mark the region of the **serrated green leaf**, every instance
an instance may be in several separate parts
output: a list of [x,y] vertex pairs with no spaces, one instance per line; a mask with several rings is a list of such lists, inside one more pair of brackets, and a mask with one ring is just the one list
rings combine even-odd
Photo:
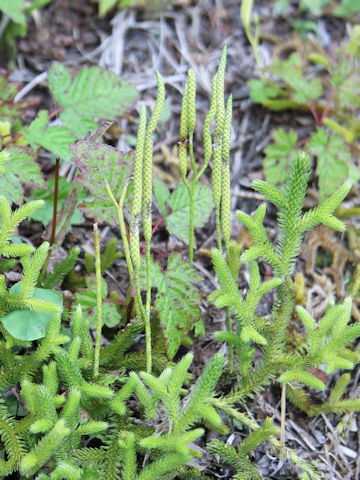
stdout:
[[344,17],[351,15],[360,11],[360,5],[358,1],[359,0],[343,0],[341,5],[338,7],[334,9],[333,13],[335,16]]
[[350,153],[347,150],[342,137],[335,135],[329,137],[326,131],[322,128],[318,128],[316,132],[311,137],[307,145],[311,153],[317,156],[317,164],[316,171],[319,176],[319,188],[321,200],[333,193],[348,179],[353,182],[357,181],[359,177],[359,169],[352,164]]
[[318,16],[321,15],[322,9],[322,8],[330,2],[330,0],[301,0],[300,5],[300,9],[303,10],[309,10],[314,16]]
[[275,99],[278,95],[279,89],[269,85],[265,81],[252,79],[248,83],[250,90],[250,97],[254,103],[262,103],[268,99]]
[[169,213],[169,207],[167,207],[167,203],[168,203],[171,195],[169,190],[165,183],[156,175],[154,175],[153,178],[153,183],[154,193],[156,200],[156,202],[161,212],[165,215]]
[[[90,328],[96,328],[97,322],[97,308],[96,285],[95,275],[93,274],[86,277],[86,289],[79,289],[76,293],[76,303],[81,305],[83,311],[89,324]],[[101,294],[103,302],[102,303],[102,324],[110,328],[116,326],[120,320],[120,316],[117,310],[115,303],[107,302],[106,298],[108,294],[108,287],[106,281],[101,277]]]
[[[53,214],[53,202],[55,179],[54,177],[46,182],[47,190],[41,189],[35,189],[29,199],[30,200],[38,200],[40,199],[44,201],[44,205],[42,207],[29,217],[33,220],[42,222],[45,227],[48,225],[52,218]],[[63,177],[59,177],[58,202],[58,212],[61,210],[63,203],[67,197],[72,184]],[[76,209],[71,219],[71,225],[76,225],[81,223],[85,220],[82,214],[78,209]],[[86,198],[86,193],[82,191],[78,204],[84,199]]]
[[48,120],[48,114],[46,110],[43,110],[38,113],[38,117],[26,128],[22,128],[21,132],[29,143],[35,149],[40,146],[58,156],[63,160],[70,161],[72,154],[70,148],[70,144],[74,143],[76,137],[72,134],[70,129],[64,126],[55,126],[49,127],[47,126]]
[[54,63],[49,71],[49,87],[55,98],[63,109],[60,115],[60,117],[64,124],[74,132],[78,138],[83,138],[90,129],[94,129],[97,125],[94,121],[95,117],[102,119],[111,120],[122,114],[132,106],[138,96],[136,88],[130,85],[112,72],[104,70],[98,67],[83,67],[72,82],[70,72],[60,63]]
[[[194,283],[200,281],[202,277],[198,276],[192,266],[182,260],[179,254],[175,253],[170,256],[168,260],[168,265],[166,271],[161,271],[159,264],[151,261],[151,282],[153,286],[157,288],[157,292],[155,304],[155,309],[159,315],[161,324],[167,344],[167,350],[169,358],[172,359],[176,353],[183,339],[194,327],[200,334],[203,330],[199,306],[201,299],[200,291],[194,286]],[[142,265],[141,280],[142,287],[145,287],[144,272],[146,266]]]
[[[85,201],[79,206],[80,210],[87,216],[95,218],[99,222],[107,222],[114,226],[117,224],[117,215],[116,210],[108,195],[105,185],[105,179],[106,179],[115,198],[119,199],[126,181],[128,181],[132,171],[132,157],[131,153],[125,154],[108,145],[102,144],[94,144],[88,141],[80,141],[75,144],[70,146],[75,155],[72,159],[74,163],[79,169],[79,173],[75,179],[88,190],[93,198]],[[131,192],[131,184],[128,188],[128,196]]]
[[21,25],[26,25],[26,19],[24,13],[25,7],[24,0],[0,0],[0,10],[11,18],[12,21]]
[[8,82],[8,74],[3,72],[0,76],[0,117],[2,122],[9,120],[9,121],[13,121],[19,117],[31,104],[28,100],[21,100],[15,103],[14,102],[14,98],[19,91],[19,87],[16,83]]
[[[120,320],[120,316],[114,303],[104,301],[102,305],[102,324],[110,328],[112,328],[119,324]],[[89,323],[90,328],[96,328],[97,324],[97,305],[94,308],[88,311],[86,317]]]
[[[81,304],[83,311],[85,311],[96,306],[96,283],[95,274],[91,274],[86,277],[85,281],[86,285],[86,289],[79,289],[76,293],[76,304]],[[101,296],[103,301],[108,293],[108,289],[106,281],[101,277]]]
[[[164,201],[160,196],[160,188],[154,193],[159,196],[158,204],[166,220],[168,232],[181,239],[184,243],[188,244],[189,240],[189,234],[190,204],[188,191],[183,181],[179,181],[175,189],[168,200]],[[195,228],[202,227],[208,219],[213,209],[213,201],[211,189],[205,185],[199,184],[196,191],[194,210],[194,222]]]
[[286,60],[276,59],[273,64],[269,69],[272,73],[276,75],[294,90],[294,93],[291,95],[292,99],[300,104],[307,104],[312,100],[319,98],[322,94],[322,86],[320,78],[314,78],[310,80],[304,77],[303,72],[304,67],[301,59],[297,54],[293,54]]
[[30,155],[28,149],[17,147],[9,147],[0,152],[0,193],[5,196],[10,203],[12,202],[19,204],[23,202],[24,196],[23,184],[41,187],[45,185],[39,166],[35,161],[32,155]]
[[290,163],[295,160],[297,156],[297,152],[294,148],[297,142],[297,133],[292,129],[288,134],[283,129],[279,129],[274,132],[274,143],[268,146],[265,150],[266,155],[264,159],[264,170],[266,181],[276,184],[281,183],[285,181],[287,168]]
[[99,0],[99,16],[101,17],[103,16],[117,4],[119,0]]

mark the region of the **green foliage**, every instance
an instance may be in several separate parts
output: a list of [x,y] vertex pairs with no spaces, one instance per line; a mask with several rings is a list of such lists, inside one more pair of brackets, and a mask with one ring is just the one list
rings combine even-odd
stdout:
[[302,354],[296,352],[292,354],[291,363],[293,368],[284,372],[279,379],[279,381],[288,382],[299,382],[311,387],[321,389],[325,389],[325,384],[313,375],[307,372],[310,368],[319,367],[326,364],[326,372],[331,373],[338,369],[345,369],[352,370],[354,366],[360,359],[359,353],[348,348],[348,345],[360,336],[360,324],[348,325],[350,319],[351,309],[351,299],[347,298],[343,305],[329,305],[325,315],[317,322],[301,307],[297,307],[297,312],[307,332],[303,340],[298,341],[302,346]]
[[296,54],[291,54],[287,60],[283,61],[279,59],[276,59],[269,69],[271,73],[278,77],[290,90],[290,94],[289,96],[292,101],[299,104],[305,104],[320,97],[323,93],[322,84],[319,78],[314,78],[310,80],[304,77],[303,71],[304,67],[300,57]]
[[122,114],[132,106],[137,97],[137,93],[136,88],[128,84],[115,74],[109,71],[103,70],[98,67],[83,67],[72,82],[70,73],[62,64],[55,62],[50,69],[48,78],[49,84],[49,88],[62,109],[60,117],[64,125],[68,127],[75,134],[77,138],[83,138],[89,130],[92,130],[98,126],[94,121],[94,116],[101,119],[112,120]]
[[[21,291],[22,286],[20,281],[9,290],[9,295],[8,302],[14,301],[14,296],[20,307],[22,302],[25,308],[21,309],[15,309],[2,317],[1,321],[6,330],[16,339],[24,341],[30,341],[45,337],[47,327],[52,318],[54,313],[61,313],[62,309],[62,298],[59,292],[51,290],[39,288],[35,289],[29,302],[22,298]],[[22,282],[26,280],[24,275]]]
[[[230,170],[229,161],[232,97],[224,104],[225,48],[212,85],[211,103],[203,127],[204,161],[198,169],[193,150],[196,119],[196,73],[190,69],[184,93],[180,125],[179,165],[182,180],[171,193],[162,181],[152,178],[153,136],[164,102],[165,90],[161,75],[157,72],[158,96],[148,122],[145,107],[141,107],[135,159],[99,142],[106,126],[69,148],[69,143],[95,127],[95,116],[114,118],[123,109],[120,79],[98,69],[84,68],[72,82],[68,70],[55,63],[50,73],[50,87],[61,108],[63,126],[49,127],[47,112],[43,112],[23,133],[31,143],[70,159],[80,171],[76,180],[91,194],[80,207],[90,216],[119,226],[130,279],[121,310],[100,277],[119,256],[116,239],[111,239],[100,261],[99,244],[96,239],[96,266],[88,254],[85,258],[85,289],[76,289],[71,313],[63,309],[61,293],[54,289],[73,269],[80,253],[77,247],[47,275],[44,271],[49,249],[47,242],[36,248],[26,243],[15,243],[13,237],[18,224],[42,206],[42,200],[30,201],[14,211],[4,196],[0,197],[0,237],[1,273],[14,266],[21,271],[21,280],[8,289],[5,275],[0,274],[0,390],[8,395],[16,391],[16,400],[0,402],[1,478],[17,472],[24,478],[86,480],[168,480],[178,478],[207,478],[189,463],[200,456],[193,444],[205,433],[201,425],[225,435],[228,430],[219,411],[251,430],[236,448],[214,439],[208,446],[210,452],[235,469],[234,479],[259,479],[259,475],[248,454],[266,441],[303,470],[300,478],[321,479],[315,468],[285,448],[275,437],[279,432],[268,417],[261,426],[247,415],[235,410],[232,405],[249,397],[274,380],[287,383],[288,399],[309,414],[360,411],[359,399],[344,398],[351,374],[340,375],[324,403],[313,404],[310,389],[325,389],[325,384],[315,373],[325,365],[327,374],[343,369],[351,371],[360,359],[360,352],[352,346],[360,335],[360,325],[350,323],[351,299],[337,305],[330,304],[321,320],[316,321],[301,307],[296,308],[300,322],[295,342],[287,336],[293,318],[295,286],[291,276],[306,232],[320,223],[343,232],[345,226],[333,213],[350,190],[350,182],[341,185],[342,179],[358,179],[339,135],[330,136],[320,125],[306,146],[317,158],[321,200],[318,207],[302,212],[310,170],[310,157],[305,153],[292,151],[298,139],[294,132],[277,131],[274,145],[267,148],[267,176],[286,184],[281,188],[257,179],[253,187],[278,209],[279,236],[273,245],[264,226],[266,204],[261,204],[253,216],[237,211],[237,217],[247,228],[254,243],[246,250],[230,239]],[[230,393],[216,397],[216,388],[225,367],[225,358],[217,352],[195,381],[189,371],[194,355],[189,353],[176,363],[171,363],[181,344],[189,344],[188,333],[203,333],[200,307],[202,295],[195,284],[202,280],[193,266],[192,246],[186,263],[177,252],[169,254],[165,270],[151,258],[152,190],[170,233],[192,245],[194,228],[203,226],[210,214],[214,198],[218,246],[211,254],[220,287],[207,298],[219,308],[226,308],[227,331],[216,332],[216,338],[229,344],[228,371],[236,373],[238,383]],[[308,103],[321,94],[322,85],[317,82],[307,83],[297,57],[291,57],[286,65],[276,63],[273,71],[283,83],[273,88],[278,96],[298,105]],[[251,1],[242,3],[242,15],[249,39],[257,46],[258,30],[251,32]],[[276,297],[270,315],[261,316],[257,309],[264,296],[276,288]],[[244,262],[249,262],[249,287],[244,295],[238,284],[239,269]],[[212,191],[196,183],[213,158]],[[323,184],[325,163],[349,168],[343,174],[331,177]],[[272,267],[274,278],[262,279],[257,261],[261,258]],[[18,400],[23,408],[15,413],[19,420],[10,414],[10,405]],[[352,97],[339,87],[339,94],[345,104]],[[332,81],[344,85],[338,70]],[[123,213],[124,203],[130,212],[129,230],[126,226],[129,216]],[[98,326],[94,342],[90,328]],[[129,90],[127,107],[134,101]],[[358,51],[354,41],[348,48]],[[141,225],[145,246],[141,244]],[[189,159],[192,171],[188,176]],[[269,90],[262,95],[271,97]]]
[[17,147],[9,147],[0,151],[0,191],[9,201],[20,205],[24,199],[23,183],[32,186],[43,187],[45,184],[38,165],[34,160],[28,149]]
[[151,10],[155,10],[159,8],[163,8],[166,3],[171,3],[171,0],[166,0],[166,2],[158,0],[153,0],[149,1],[143,0],[91,0],[99,3],[99,16],[101,17],[106,15],[110,10],[116,6],[119,8],[123,8],[140,7],[145,8]]
[[155,312],[157,311],[160,319],[161,325],[166,341],[168,355],[171,360],[176,353],[181,343],[189,332],[194,329],[195,335],[204,334],[204,327],[200,315],[200,307],[201,297],[200,293],[194,284],[200,281],[201,277],[197,275],[193,267],[181,259],[180,255],[175,253],[169,256],[166,270],[162,272],[159,264],[152,262],[151,269],[151,280],[152,286],[157,288],[156,297],[154,303]]
[[[244,300],[240,295],[232,273],[218,250],[213,251],[212,258],[221,288],[210,295],[209,299],[219,307],[228,307],[235,316],[237,329],[236,334],[229,332],[219,332],[216,338],[224,340],[235,346],[241,374],[238,391],[230,394],[228,398],[234,401],[252,393],[276,376],[282,381],[288,382],[292,381],[304,383],[309,387],[324,389],[324,384],[307,370],[321,366],[326,361],[329,371],[339,368],[353,368],[354,362],[358,361],[358,356],[346,347],[359,335],[360,329],[353,326],[347,326],[352,301],[347,300],[343,306],[331,308],[317,328],[315,323],[303,309],[297,310],[308,331],[308,340],[303,339],[304,348],[299,352],[288,352],[286,334],[294,303],[294,287],[290,278],[294,264],[299,253],[304,233],[311,228],[322,223],[340,231],[344,229],[344,224],[333,216],[333,212],[349,191],[349,184],[345,184],[329,198],[325,200],[317,207],[302,214],[302,205],[310,172],[310,164],[308,156],[303,152],[299,152],[297,158],[290,166],[285,186],[281,189],[260,180],[254,182],[254,188],[275,204],[278,210],[279,238],[275,247],[270,243],[263,225],[263,220],[265,213],[265,203],[259,206],[253,218],[242,212],[237,212],[237,216],[249,230],[254,244],[240,256],[242,262],[250,261],[250,283],[248,292]],[[278,287],[278,302],[274,305],[270,321],[257,316],[255,312],[263,294],[274,287]],[[261,283],[258,267],[254,261],[261,257],[273,267],[275,278]],[[254,368],[253,362],[255,350],[250,347],[254,343],[262,346],[262,362]],[[339,327],[334,326],[335,318]]]
[[[309,139],[302,141],[304,148],[316,157],[316,172],[319,178],[319,186],[320,200],[336,191],[346,179],[355,183],[359,177],[359,169],[354,163],[352,152],[357,150],[358,146],[355,142],[360,134],[360,124],[358,120],[358,113],[360,90],[360,80],[358,67],[359,49],[359,30],[356,25],[351,32],[349,40],[336,51],[336,55],[330,58],[325,51],[311,52],[307,58],[294,53],[287,59],[278,58],[266,69],[272,76],[262,75],[260,80],[253,79],[249,82],[250,88],[250,96],[255,103],[260,103],[273,110],[291,109],[310,110],[315,120],[316,129]],[[282,183],[285,179],[285,170],[295,155],[297,135],[293,130],[287,133],[280,129],[273,134],[274,142],[265,149],[264,170],[266,180],[275,183]],[[312,76],[313,64],[321,71],[321,75]],[[310,2],[309,7],[318,9],[316,2]]]
[[49,244],[44,243],[36,250],[28,245],[11,243],[10,239],[17,225],[28,215],[41,206],[41,201],[31,202],[19,208],[15,212],[11,212],[10,206],[4,197],[0,197],[0,213],[1,217],[0,232],[0,254],[5,257],[20,257],[23,270],[21,280],[7,291],[4,275],[2,276],[1,283],[0,317],[9,342],[16,340],[26,341],[38,339],[45,336],[46,328],[54,317],[59,317],[62,310],[62,299],[59,293],[44,289],[36,288],[40,273],[47,256]]
[[232,466],[236,471],[236,475],[233,476],[234,479],[253,480],[259,480],[262,478],[247,457],[248,453],[264,442],[268,440],[271,435],[278,435],[279,431],[278,427],[273,427],[273,420],[269,418],[266,418],[263,425],[259,428],[255,430],[236,448],[219,440],[212,440],[207,446],[210,453],[219,457],[224,462]]
[[[328,135],[324,128],[318,127],[316,131],[305,145],[305,148],[317,158],[316,172],[319,177],[319,195],[321,200],[335,192],[347,179],[356,184],[359,177],[359,170],[356,166],[352,164],[351,154],[346,147],[342,138],[338,135]],[[282,128],[274,132],[274,143],[265,149],[266,155],[264,162],[264,171],[267,181],[277,184],[281,183],[285,180],[287,167],[293,160],[296,155],[297,134],[293,130],[286,134]]]
[[27,127],[22,128],[21,133],[34,149],[38,148],[40,146],[58,156],[63,160],[70,161],[72,154],[69,145],[75,142],[76,137],[72,132],[69,127],[63,126],[54,126],[48,127],[48,112],[45,110],[41,110],[38,114],[37,118]]
[[[85,278],[86,285],[86,289],[79,289],[76,294],[76,303],[81,305],[82,309],[87,313],[87,319],[91,328],[95,328],[97,321],[97,309],[96,286],[95,274],[91,274]],[[103,278],[101,282],[102,310],[102,314],[103,324],[111,328],[117,325],[121,319],[115,303],[112,303],[108,297],[108,289],[106,281]]]
[[[187,244],[189,243],[189,236],[190,226],[189,222],[190,202],[188,192],[183,182],[179,182],[174,190],[171,194],[165,184],[158,177],[154,177],[154,188],[157,204],[166,221],[167,230]],[[204,226],[210,216],[213,206],[213,202],[211,190],[207,186],[200,184],[196,191],[194,201],[194,226],[197,228]]]
[[21,25],[25,25],[26,21],[24,12],[25,6],[24,0],[0,0],[0,9],[2,12],[10,17],[12,21]]
[[359,178],[360,174],[358,167],[352,164],[351,159],[351,155],[344,143],[342,137],[335,135],[329,136],[323,128],[319,128],[311,137],[307,145],[310,152],[314,154],[317,158],[317,166],[316,171],[319,176],[319,192],[320,200],[336,191],[342,184],[345,180],[349,179],[352,183],[356,183]]
[[[4,73],[0,73],[0,110],[1,124],[3,128],[4,122],[12,122],[18,119],[23,112],[31,106],[31,102],[23,99],[15,103],[14,99],[20,88],[16,83],[10,82],[8,80],[8,74]],[[9,130],[5,135],[7,135],[10,133],[10,129],[11,123],[8,124]],[[1,132],[2,136],[5,133]]]
[[[342,0],[340,5],[337,5],[329,0],[299,0],[299,12],[302,12],[308,10],[312,15],[317,16],[321,15],[324,7],[331,8],[334,16],[342,17],[346,17],[351,15],[360,11],[360,8],[357,0]],[[276,0],[274,7],[275,12],[281,15],[285,16],[290,4],[289,0]]]
[[273,132],[274,143],[265,148],[266,155],[264,159],[264,171],[265,177],[268,182],[276,184],[283,183],[286,177],[286,171],[289,164],[295,159],[297,154],[296,151],[295,146],[297,142],[297,134],[293,129],[287,134],[284,129],[280,129]]
[[66,257],[54,266],[53,270],[48,273],[45,278],[43,276],[40,280],[41,287],[48,288],[53,288],[61,282],[73,269],[80,253],[80,249],[77,247],[75,247],[70,249]]

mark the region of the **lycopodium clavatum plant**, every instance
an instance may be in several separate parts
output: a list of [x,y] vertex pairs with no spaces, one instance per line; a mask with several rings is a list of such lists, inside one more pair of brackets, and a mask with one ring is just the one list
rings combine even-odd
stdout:
[[[82,261],[82,288],[75,288],[80,275],[78,265],[80,249],[74,246],[65,258],[47,273],[49,242],[34,246],[29,242],[23,242],[14,235],[21,221],[34,214],[44,203],[38,199],[13,209],[5,197],[0,195],[0,410],[0,479],[14,474],[24,479],[51,480],[144,480],[212,479],[212,472],[197,468],[204,449],[218,461],[230,466],[233,479],[261,479],[261,475],[249,454],[266,441],[283,460],[288,459],[296,468],[299,479],[321,480],[321,476],[316,466],[286,446],[286,398],[311,417],[321,412],[337,414],[360,410],[360,400],[344,397],[354,366],[360,359],[360,353],[353,343],[360,335],[360,325],[351,323],[351,297],[338,304],[329,304],[321,319],[314,318],[301,306],[295,307],[294,267],[306,232],[321,223],[341,232],[346,226],[333,214],[351,188],[348,182],[314,208],[304,212],[303,205],[310,173],[310,158],[300,150],[291,162],[283,188],[257,179],[252,186],[278,209],[278,237],[273,244],[263,224],[267,206],[263,202],[252,216],[239,210],[236,215],[249,231],[253,244],[245,251],[231,239],[230,169],[231,95],[225,103],[224,86],[226,55],[225,48],[212,84],[209,110],[203,126],[204,159],[196,159],[196,82],[194,69],[189,71],[182,102],[179,153],[180,186],[171,191],[153,175],[153,137],[164,104],[165,90],[161,74],[157,73],[158,96],[148,120],[145,105],[140,107],[136,151],[125,154],[99,141],[103,128],[65,149],[79,171],[75,180],[92,194],[82,207],[85,214],[96,219],[94,230],[95,259],[87,253]],[[201,317],[207,305],[200,288],[201,278],[196,269],[195,229],[204,224],[198,221],[198,205],[209,211],[209,190],[198,181],[210,166],[215,210],[216,247],[211,254],[219,288],[208,296],[208,302],[226,310],[226,328],[214,335],[227,348],[228,356],[218,352],[210,358],[200,374],[191,369],[195,355],[188,351],[192,341],[187,335],[205,333]],[[100,230],[105,222],[119,227],[123,251],[130,282],[122,300],[108,292],[106,274],[120,256],[115,237],[101,253]],[[154,238],[153,209],[157,206],[170,231],[190,247],[184,256],[170,251],[165,268],[152,257],[151,242]],[[271,383],[281,388],[282,421],[280,428],[272,417],[258,422],[248,407],[244,413],[244,403]],[[58,98],[64,103],[63,119],[82,131],[96,114],[72,119],[65,98],[70,93],[59,88],[59,78],[70,79],[63,69],[56,65],[52,80]],[[215,438],[206,447],[202,440],[206,431],[225,436],[231,428],[237,438],[239,425],[244,429],[234,445]],[[260,317],[256,308],[269,291],[274,296],[271,314]],[[244,295],[238,284],[239,271],[248,269],[249,285]],[[261,279],[259,261],[271,265],[273,278]],[[73,291],[67,300],[61,295],[62,283],[67,274]],[[232,385],[230,394],[219,389],[224,371]],[[312,399],[313,390],[323,390],[327,398],[321,404]],[[13,269],[18,274],[16,283],[7,273]],[[331,374],[344,370],[335,383]],[[98,75],[96,71],[86,71],[86,76]]]

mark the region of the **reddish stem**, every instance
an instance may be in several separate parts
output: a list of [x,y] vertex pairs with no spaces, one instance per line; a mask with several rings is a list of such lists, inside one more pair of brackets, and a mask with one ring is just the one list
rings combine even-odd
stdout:
[[59,171],[60,163],[58,155],[56,158],[55,175],[54,196],[52,225],[50,239],[50,244],[53,244],[55,240],[56,229],[57,217],[58,195],[59,175]]
[[300,147],[309,141],[310,137],[307,137],[303,139],[298,141],[295,145],[295,148],[299,148]]
[[321,116],[319,123],[321,126],[323,123],[323,122],[327,115],[330,109],[335,93],[336,89],[333,89],[330,94],[329,98]]
[[57,109],[48,115],[48,120],[50,120],[60,113],[61,113],[62,109],[63,108],[59,108]]
[[18,140],[22,135],[21,133],[18,133],[14,134],[10,134],[5,136],[12,136],[12,138],[5,143],[3,144],[3,148],[5,148]]
[[318,122],[320,122],[319,117],[314,107],[310,104],[308,104],[308,106],[314,118],[315,122],[317,126],[321,124]]

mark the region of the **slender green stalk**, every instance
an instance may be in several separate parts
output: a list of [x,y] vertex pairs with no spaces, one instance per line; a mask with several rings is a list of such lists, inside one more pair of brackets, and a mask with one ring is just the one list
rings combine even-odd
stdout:
[[95,257],[95,265],[96,287],[97,316],[97,330],[95,343],[94,362],[94,377],[97,377],[99,373],[99,363],[100,347],[102,327],[102,306],[101,283],[101,266],[100,253],[99,232],[97,223],[94,223],[93,227],[94,231]]
[[[132,284],[134,280],[135,276],[133,265],[131,258],[130,250],[125,223],[123,212],[123,206],[125,198],[128,185],[128,182],[125,183],[121,197],[119,203],[116,200],[107,182],[105,181],[106,188],[109,196],[113,203],[116,209],[124,251],[125,257],[130,278],[130,284]],[[138,312],[144,319],[145,313],[142,303],[141,298],[140,289],[137,289],[135,299],[135,305]],[[131,292],[131,287],[128,291]]]
[[106,190],[116,209],[119,227],[120,227],[120,232],[123,244],[124,252],[128,270],[131,279],[133,275],[133,267],[131,259],[129,244],[127,237],[127,234],[124,217],[122,208],[126,194],[128,183],[125,184],[123,190],[119,204],[113,194],[107,181],[105,179]]
[[285,381],[282,385],[281,402],[281,421],[280,438],[280,442],[283,447],[285,446],[286,436],[285,421],[286,423],[286,383]]

